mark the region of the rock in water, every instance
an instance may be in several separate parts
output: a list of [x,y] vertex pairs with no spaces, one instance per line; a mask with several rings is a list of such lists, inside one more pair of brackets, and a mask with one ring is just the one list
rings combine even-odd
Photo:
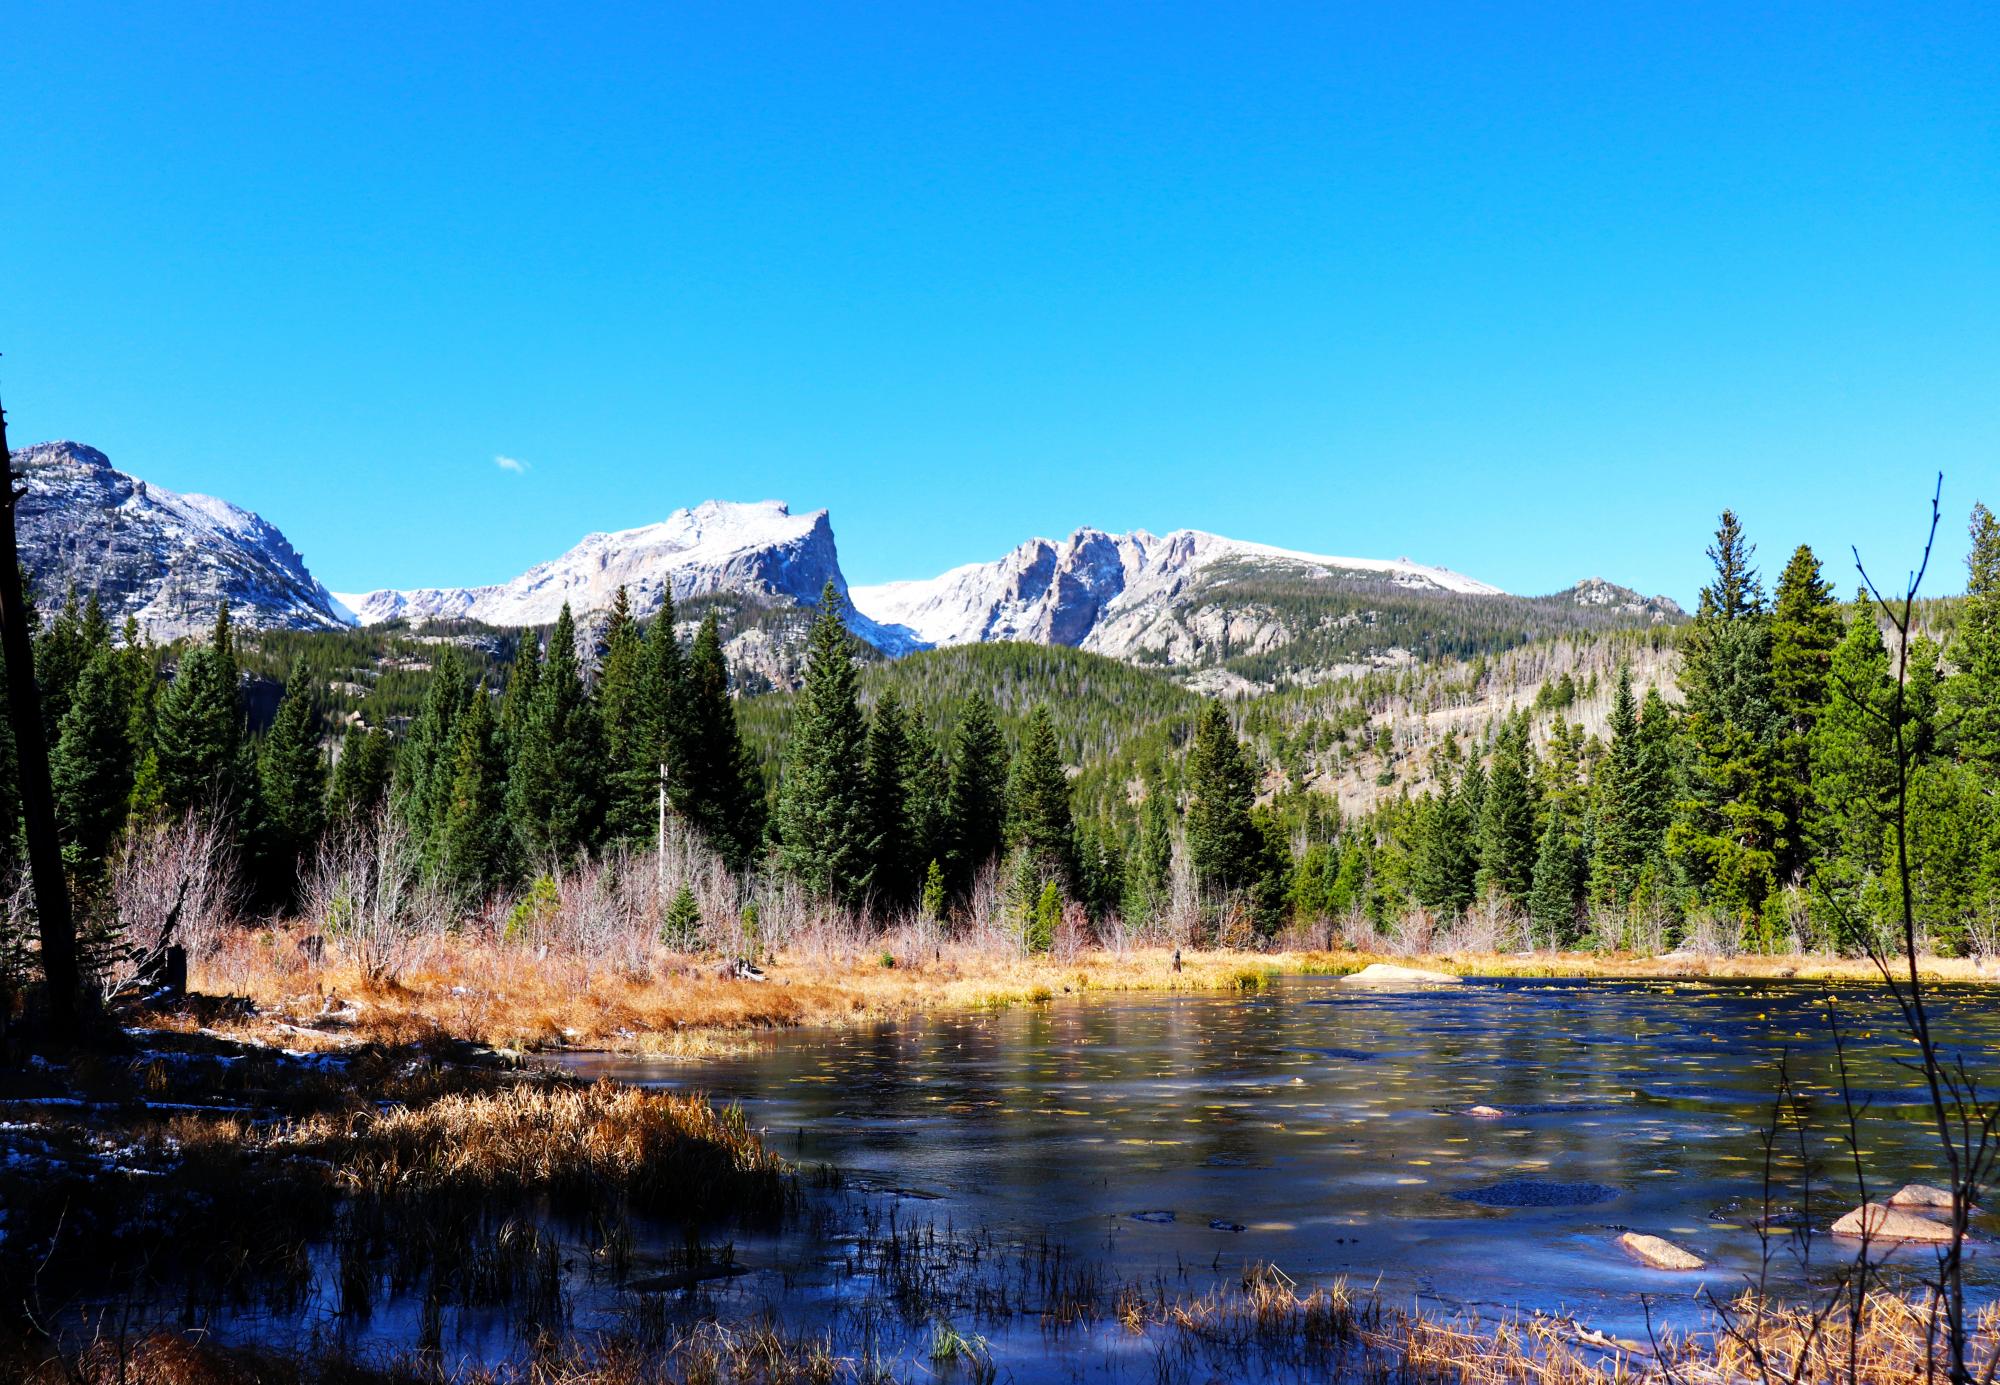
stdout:
[[1662,1238],[1644,1233],[1627,1232],[1619,1236],[1617,1244],[1630,1256],[1641,1263],[1656,1269],[1682,1271],[1704,1269],[1706,1264],[1700,1257]]
[[1838,1219],[1831,1228],[1834,1235],[1856,1238],[1866,1235],[1875,1241],[1898,1241],[1936,1244],[1951,1240],[1951,1228],[1948,1223],[1878,1203],[1868,1203]]
[[[1953,1206],[1953,1196],[1950,1191],[1932,1185],[1908,1184],[1899,1190],[1887,1200],[1887,1206],[1949,1216]],[[1977,1207],[1970,1209],[1974,1214],[1978,1211]]]
[[1465,1113],[1469,1116],[1482,1119],[1492,1119],[1504,1117],[1505,1113],[1502,1109],[1482,1104],[1470,1107]]
[[1340,979],[1344,985],[1395,987],[1462,984],[1462,978],[1447,973],[1383,963],[1375,963]]

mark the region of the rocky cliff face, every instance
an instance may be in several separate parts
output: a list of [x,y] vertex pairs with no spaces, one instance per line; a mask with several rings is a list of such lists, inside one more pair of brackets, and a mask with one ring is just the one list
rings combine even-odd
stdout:
[[1649,619],[1654,624],[1681,618],[1685,613],[1678,603],[1666,596],[1647,597],[1636,591],[1596,577],[1590,577],[1564,592],[1556,594],[1551,600],[1566,600],[1579,607],[1600,609]]
[[13,452],[9,460],[27,490],[16,514],[20,551],[44,608],[59,600],[70,586],[86,595],[94,592],[114,625],[133,615],[150,637],[165,640],[209,627],[221,602],[229,605],[233,621],[246,628],[331,629],[346,623],[329,593],[315,580],[284,535],[257,515],[214,497],[170,492],[115,469],[103,452],[74,442],[56,440]]
[[[622,585],[635,613],[643,618],[659,610],[669,590],[677,603],[725,593],[772,605],[792,606],[816,604],[828,580],[845,594],[833,532],[826,509],[795,516],[784,502],[737,503],[712,500],[674,513],[661,522],[624,531],[590,534],[569,551],[500,585],[375,591],[338,597],[362,625],[393,619],[469,619],[502,626],[538,626],[554,622],[566,602],[577,615],[609,608]],[[857,634],[890,653],[915,647],[908,635],[860,617],[851,620]]]
[[1172,658],[1180,622],[1178,610],[1194,593],[1248,573],[1287,579],[1340,581],[1345,587],[1378,585],[1386,590],[1444,595],[1501,595],[1498,589],[1449,570],[1398,559],[1355,559],[1295,552],[1192,530],[1178,530],[1161,537],[1140,530],[1119,536],[1084,527],[1060,543],[1034,538],[997,561],[952,569],[936,578],[855,588],[854,602],[877,622],[906,628],[929,645],[1012,639],[1070,645],[1121,658],[1143,650]]

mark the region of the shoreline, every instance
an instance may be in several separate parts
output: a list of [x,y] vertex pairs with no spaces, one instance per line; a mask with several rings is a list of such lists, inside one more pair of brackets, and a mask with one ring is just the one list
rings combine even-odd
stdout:
[[[1098,993],[1255,991],[1285,976],[1341,976],[1378,963],[1474,978],[1633,981],[1775,981],[1880,984],[1880,975],[1866,959],[1811,954],[1721,957],[1570,952],[1393,954],[1369,951],[1182,951],[1177,971],[1172,948],[1099,949],[1066,957],[1008,955],[964,944],[859,949],[840,955],[781,953],[761,959],[760,977],[737,976],[733,960],[660,954],[639,967],[618,967],[496,942],[457,939],[431,946],[389,975],[372,974],[339,959],[310,957],[291,934],[275,929],[222,954],[193,981],[206,994],[241,996],[250,1003],[243,1013],[210,1021],[209,1032],[280,1047],[341,1048],[366,1043],[467,1042],[505,1054],[589,1052],[699,1056],[774,1030],[857,1024],[937,1011],[976,1011]],[[1921,963],[1926,982],[1950,986],[2000,984],[1976,959],[1931,957]],[[169,1009],[140,1017],[164,1027],[186,1029],[186,1020]]]

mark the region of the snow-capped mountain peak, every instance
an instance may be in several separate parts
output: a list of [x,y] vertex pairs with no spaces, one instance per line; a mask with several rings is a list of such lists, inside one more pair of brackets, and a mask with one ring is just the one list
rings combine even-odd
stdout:
[[1386,582],[1402,588],[1443,593],[1498,595],[1500,589],[1444,568],[1399,559],[1360,559],[1305,553],[1185,528],[1160,537],[1140,529],[1118,536],[1086,526],[1062,541],[1031,539],[996,561],[959,566],[933,578],[856,587],[851,594],[858,608],[880,623],[906,627],[927,644],[949,645],[1007,638],[1074,645],[1106,653],[1122,653],[1154,612],[1199,580],[1226,581],[1230,568],[1291,571],[1303,576]]
[[215,497],[169,491],[117,470],[101,451],[74,441],[50,441],[12,452],[9,463],[27,489],[16,515],[21,554],[45,603],[70,588],[95,595],[114,624],[132,615],[151,637],[167,639],[206,628],[225,601],[235,622],[247,628],[332,628],[344,623],[343,615],[282,533],[255,513]]
[[[622,586],[635,614],[644,617],[658,610],[669,590],[676,601],[728,591],[764,601],[815,604],[828,580],[846,592],[827,509],[795,515],[783,501],[739,502],[708,500],[654,523],[626,530],[591,533],[558,558],[536,565],[508,582],[477,587],[383,590],[337,596],[362,625],[393,619],[470,619],[497,625],[532,626],[553,623],[565,603],[578,615],[610,607]],[[893,653],[912,647],[906,634],[878,628],[864,618],[854,621],[857,633]]]

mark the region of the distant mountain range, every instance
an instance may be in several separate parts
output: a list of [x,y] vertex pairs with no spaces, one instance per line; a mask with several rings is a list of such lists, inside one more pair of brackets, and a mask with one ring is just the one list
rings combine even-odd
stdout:
[[130,614],[159,639],[207,627],[220,600],[246,628],[329,629],[388,621],[455,620],[506,626],[548,625],[567,601],[580,617],[608,608],[621,585],[638,615],[651,615],[670,589],[677,605],[720,601],[746,637],[758,612],[781,618],[731,646],[739,658],[760,651],[774,676],[789,678],[793,666],[771,652],[770,629],[796,630],[798,608],[815,603],[828,580],[850,598],[849,627],[889,657],[928,647],[1006,640],[1070,646],[1142,663],[1205,673],[1208,682],[1272,683],[1555,629],[1673,620],[1682,614],[1676,603],[1593,578],[1555,596],[1523,599],[1449,569],[1410,561],[1313,555],[1191,530],[1114,534],[1083,527],[1061,542],[1036,537],[994,561],[957,567],[931,579],[847,588],[827,510],[795,515],[783,502],[708,501],[639,528],[589,535],[567,552],[499,585],[330,594],[275,526],[223,500],[163,491],[115,469],[101,452],[59,441],[12,454],[29,490],[20,517],[22,556],[46,602],[68,587],[96,592],[115,622]]

